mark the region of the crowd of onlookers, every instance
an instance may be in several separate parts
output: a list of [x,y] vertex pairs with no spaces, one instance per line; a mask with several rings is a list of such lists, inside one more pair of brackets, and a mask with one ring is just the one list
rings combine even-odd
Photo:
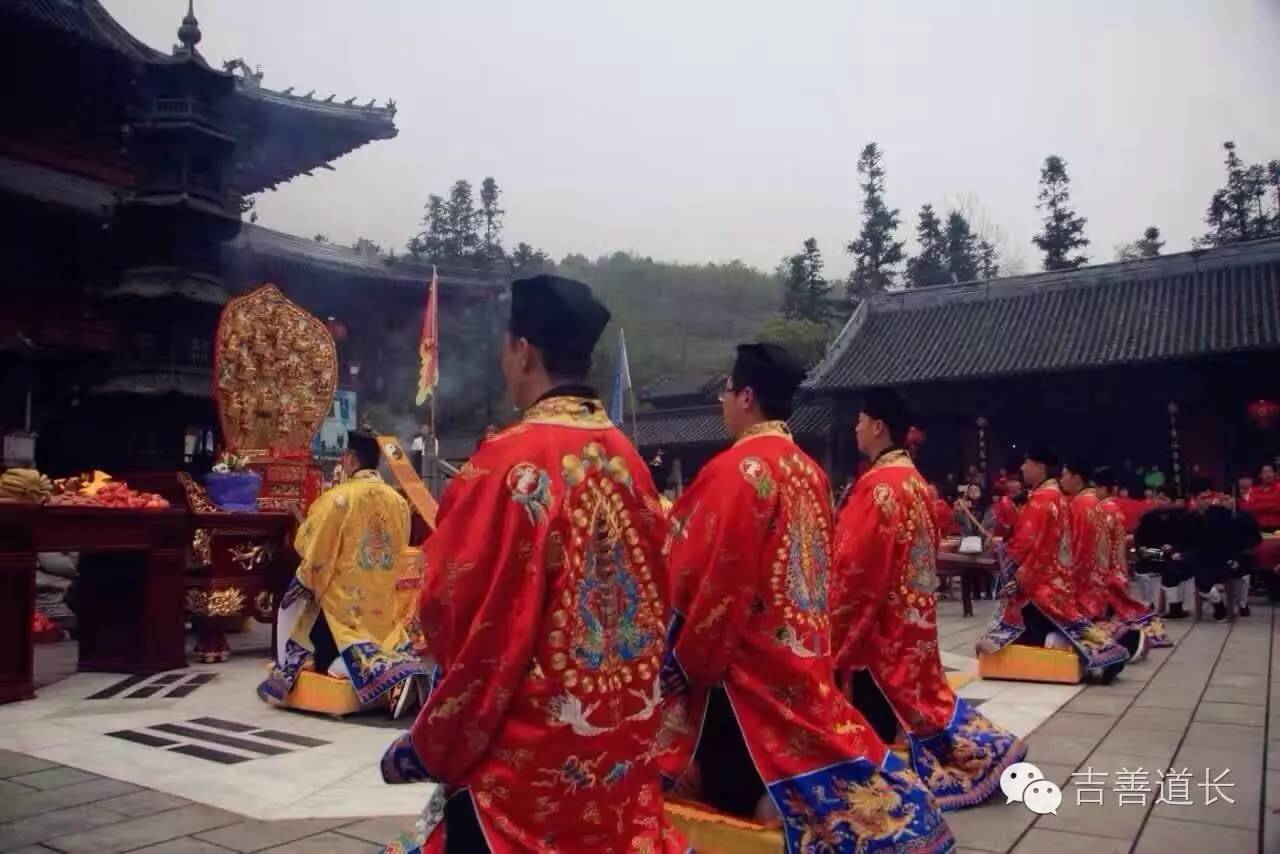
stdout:
[[[1205,502],[1247,513],[1254,531],[1274,531],[1280,529],[1280,482],[1277,478],[1278,463],[1263,464],[1256,474],[1243,474],[1224,489],[1219,489],[1194,465],[1185,484],[1177,484],[1159,467],[1135,467],[1126,462],[1116,473],[1117,501],[1125,515],[1126,527],[1132,533],[1136,531],[1143,517],[1149,511],[1162,508],[1189,507]],[[1027,501],[1028,491],[1017,472],[999,471],[991,481],[974,465],[961,476],[949,474],[940,485],[929,485],[934,502],[934,520],[941,536],[961,538],[962,552],[965,538],[1010,537],[1013,532],[1019,508]],[[976,540],[971,540],[975,549],[981,547]],[[1179,490],[1186,498],[1175,497]]]
[[[1001,470],[991,479],[972,464],[963,475],[950,474],[939,484],[931,484],[935,501],[935,520],[942,536],[982,536],[986,533],[1007,537],[1011,531],[1017,507],[1026,500],[1026,489],[1018,473]],[[1250,512],[1263,530],[1280,529],[1280,483],[1277,479],[1278,461],[1262,465],[1256,474],[1242,474],[1224,489],[1217,489],[1196,464],[1192,466],[1183,491],[1188,497],[1207,488],[1230,498],[1237,509]],[[1174,480],[1158,466],[1136,467],[1128,460],[1116,472],[1117,492],[1132,530],[1144,510],[1177,502]]]

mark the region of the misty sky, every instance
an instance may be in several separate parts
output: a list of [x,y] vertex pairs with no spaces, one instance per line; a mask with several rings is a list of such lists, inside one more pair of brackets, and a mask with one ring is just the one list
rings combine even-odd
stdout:
[[[212,63],[239,56],[263,67],[265,87],[398,101],[400,137],[368,146],[335,162],[337,171],[301,178],[258,199],[261,224],[350,243],[360,234],[400,248],[415,229],[427,194],[445,192],[454,179],[495,176],[505,193],[507,245],[523,239],[555,255],[633,250],[656,258],[695,262],[738,258],[769,269],[815,235],[834,274],[849,268],[843,245],[859,227],[858,150],[873,139],[886,150],[889,204],[902,209],[903,234],[912,234],[919,205],[976,196],[985,215],[1008,234],[1008,249],[1035,268],[1036,182],[1044,155],[1057,152],[1068,160],[1077,209],[1088,218],[1091,260],[1112,261],[1115,247],[1154,223],[1168,236],[1167,251],[1188,248],[1212,191],[1222,183],[1221,142],[1234,138],[1247,162],[1280,158],[1280,0],[981,0],[916,2],[695,0],[638,3],[405,0],[197,0],[203,52]],[[145,42],[166,49],[173,44],[186,0],[103,0],[110,12]]]

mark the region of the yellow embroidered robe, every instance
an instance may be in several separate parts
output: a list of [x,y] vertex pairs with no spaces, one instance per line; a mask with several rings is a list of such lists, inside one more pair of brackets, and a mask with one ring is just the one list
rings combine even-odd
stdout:
[[362,705],[371,703],[401,681],[423,672],[397,607],[396,585],[409,534],[410,516],[407,502],[373,471],[361,471],[348,481],[328,491],[312,506],[294,541],[301,562],[282,600],[278,619],[276,661],[269,678],[259,686],[259,695],[269,702],[285,702],[300,672],[316,653],[310,635],[316,620],[323,613],[340,655],[329,668],[330,675],[348,677]]

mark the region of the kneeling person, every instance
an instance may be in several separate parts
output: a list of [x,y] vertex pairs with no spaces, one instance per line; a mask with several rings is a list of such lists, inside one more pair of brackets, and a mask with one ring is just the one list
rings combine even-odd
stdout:
[[650,749],[658,732],[668,584],[662,552],[666,530],[659,498],[644,460],[611,421],[596,392],[584,385],[593,349],[610,316],[584,284],[555,276],[539,276],[512,284],[510,322],[502,347],[502,370],[510,398],[524,411],[519,423],[484,442],[454,480],[442,500],[434,534],[428,539],[420,615],[427,650],[437,663],[434,688],[412,727],[385,754],[382,769],[386,782],[437,781],[450,799],[413,840],[429,852],[683,851],[679,835],[663,826],[660,768]]
[[891,391],[872,391],[866,396],[856,427],[857,448],[872,462],[868,471],[859,479],[837,525],[832,593],[832,640],[840,682],[853,685],[853,701],[886,740],[893,740],[897,726],[906,731],[911,763],[944,810],[976,805],[998,791],[1002,770],[1026,757],[1026,745],[1012,734],[991,722],[949,687],[939,654],[936,610],[938,537],[927,486],[902,444],[911,423],[906,405]]
[[714,808],[749,817],[777,811],[788,850],[946,852],[954,842],[934,799],[910,767],[897,758],[834,685],[828,609],[832,514],[829,485],[822,469],[795,444],[785,422],[803,372],[780,346],[764,344],[740,347],[732,375],[721,396],[723,418],[735,444],[706,465],[672,510],[669,565],[674,581],[673,646],[664,669],[664,730],[653,749],[663,755],[664,771],[673,782],[684,775],[691,753],[697,769],[691,787]]
[[1000,601],[990,626],[977,644],[979,655],[990,655],[1016,641],[1023,644],[1050,647],[1071,645],[1091,674],[1109,682],[1124,666],[1132,651],[1115,643],[1107,634],[1079,611],[1073,574],[1069,504],[1056,479],[1049,474],[1057,468],[1057,457],[1045,448],[1032,448],[1022,466],[1024,480],[1032,490],[1028,503],[1019,515],[1016,529],[1006,548],[1001,549]]
[[281,601],[278,619],[276,660],[268,678],[258,686],[258,694],[267,703],[289,706],[292,691],[304,669],[349,681],[362,709],[386,703],[397,716],[417,695],[410,681],[424,672],[395,604],[398,571],[408,543],[410,512],[407,502],[377,474],[379,451],[375,436],[352,430],[342,464],[349,480],[327,491],[312,506],[294,541],[301,562]]

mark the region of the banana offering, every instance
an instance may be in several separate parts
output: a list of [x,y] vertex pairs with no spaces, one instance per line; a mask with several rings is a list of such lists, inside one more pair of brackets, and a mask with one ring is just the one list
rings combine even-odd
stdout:
[[54,488],[48,477],[33,469],[11,468],[0,474],[0,500],[34,503],[42,503],[50,497]]

